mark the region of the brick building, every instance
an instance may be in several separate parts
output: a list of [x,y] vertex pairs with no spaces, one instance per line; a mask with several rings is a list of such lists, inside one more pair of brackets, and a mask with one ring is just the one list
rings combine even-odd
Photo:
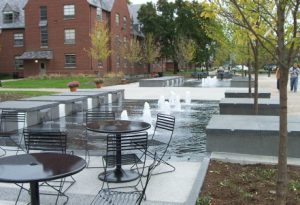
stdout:
[[[75,74],[79,73],[88,74],[93,74],[101,68],[101,73],[122,71],[126,74],[141,73],[147,72],[144,66],[132,67],[120,56],[119,49],[120,43],[129,40],[134,33],[126,0],[38,0],[2,0],[0,3],[0,29],[1,27],[0,42],[1,47],[0,56],[0,73],[4,73],[23,72],[25,76],[56,73],[63,74]],[[89,35],[93,29],[95,24],[98,20],[103,20],[109,29],[110,33],[110,49],[113,51],[110,57],[104,61],[102,66],[88,55],[87,51],[91,46]]]

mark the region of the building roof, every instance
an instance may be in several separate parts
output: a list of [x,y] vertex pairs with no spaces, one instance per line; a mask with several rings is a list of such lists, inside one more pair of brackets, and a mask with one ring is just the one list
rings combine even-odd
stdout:
[[115,0],[101,0],[101,3],[102,9],[107,11],[111,12],[112,8],[114,4]]
[[46,59],[48,60],[53,59],[53,52],[48,50],[49,51],[45,50],[41,50],[37,51],[26,51],[20,56],[15,58],[24,60],[41,59]]
[[[0,11],[2,12],[6,12],[11,11],[17,14],[17,18],[15,22],[6,24],[3,23],[3,16],[1,13],[0,18],[0,29],[6,29],[23,28],[25,27],[24,18],[24,8],[28,1],[29,0],[0,0]],[[88,3],[93,6],[101,8],[101,1],[105,1],[110,2],[110,1],[114,2],[111,0],[87,0]]]
[[88,3],[93,6],[101,8],[101,0],[87,0]]
[[[1,13],[0,18],[0,29],[6,29],[19,28],[23,28],[25,27],[24,22],[24,11],[23,9],[26,4],[28,0],[1,0],[0,3],[0,9]],[[3,17],[2,12],[8,12],[11,11],[17,14],[17,19],[16,17],[15,22],[6,24],[3,23]]]
[[129,11],[130,15],[131,20],[132,18],[133,24],[139,24],[139,22],[137,18],[138,14],[138,12],[140,8],[142,5],[143,4],[131,4],[133,5],[128,5],[128,6]]

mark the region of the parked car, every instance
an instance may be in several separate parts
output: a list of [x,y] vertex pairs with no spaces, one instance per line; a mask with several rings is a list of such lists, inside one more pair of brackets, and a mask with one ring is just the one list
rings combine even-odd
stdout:
[[277,67],[277,65],[275,64],[265,64],[263,67],[264,70],[269,71],[269,68],[271,71],[275,71]]
[[242,70],[247,71],[248,71],[248,67],[245,65],[237,65],[233,67],[232,70],[233,71],[244,71]]

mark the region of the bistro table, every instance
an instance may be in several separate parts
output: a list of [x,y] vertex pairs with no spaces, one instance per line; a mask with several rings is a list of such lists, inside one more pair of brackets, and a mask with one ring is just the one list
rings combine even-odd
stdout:
[[116,150],[116,169],[103,172],[99,174],[99,179],[103,181],[119,183],[132,181],[138,178],[139,174],[133,170],[126,170],[122,169],[121,164],[122,157],[121,142],[121,134],[144,131],[150,128],[151,126],[150,124],[145,122],[139,121],[117,120],[109,120],[105,121],[99,121],[86,124],[88,130],[100,133],[116,134],[116,147],[121,149]]
[[85,160],[77,156],[73,155],[53,153],[35,153],[31,154],[27,154],[17,155],[0,158],[0,182],[11,183],[30,183],[31,205],[40,205],[39,190],[39,182],[52,180],[66,177],[75,174],[79,172],[85,168],[86,164]]

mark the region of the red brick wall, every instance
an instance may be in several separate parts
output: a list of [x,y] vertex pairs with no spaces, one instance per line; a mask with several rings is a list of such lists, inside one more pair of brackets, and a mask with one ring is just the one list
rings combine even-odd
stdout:
[[15,56],[19,56],[23,54],[25,48],[25,44],[21,47],[14,47],[14,34],[17,33],[23,33],[24,35],[24,29],[7,29],[2,31],[0,35],[0,43],[1,47],[0,54],[0,73],[6,73],[10,74],[15,71]]
[[[118,53],[119,50],[116,44],[116,35],[120,35],[120,40],[123,42],[124,37],[126,36],[128,41],[130,38],[130,25],[131,23],[130,16],[126,0],[115,0],[115,1],[114,5],[110,14],[110,22],[111,30],[110,28],[111,34],[111,47],[113,51],[111,57],[111,61],[112,71],[115,72],[122,71],[126,74],[133,72],[129,69],[130,65],[127,66],[127,70],[124,66],[124,62],[121,58],[120,67],[117,67],[117,56],[119,52]],[[116,25],[115,18],[116,14],[119,14],[120,18],[120,21],[119,26]],[[127,18],[126,28],[124,30],[123,27],[123,17]]]
[[[90,46],[89,34],[96,18],[96,8],[91,6],[85,1],[64,0],[64,1],[43,0],[37,1],[33,0],[29,0],[25,8],[25,22],[26,28],[25,32],[26,40],[26,51],[37,50],[53,50],[53,59],[47,62],[47,73],[93,73],[96,68],[96,63],[88,56],[86,51]],[[47,6],[48,48],[41,48],[40,43],[39,10],[40,6]],[[64,19],[63,9],[66,4],[75,4],[75,15],[74,19]],[[64,63],[64,54],[76,54],[76,68],[65,68]],[[64,44],[64,29],[75,29],[75,44]],[[33,61],[26,61],[25,66],[26,75],[39,73],[38,65],[34,66]]]

